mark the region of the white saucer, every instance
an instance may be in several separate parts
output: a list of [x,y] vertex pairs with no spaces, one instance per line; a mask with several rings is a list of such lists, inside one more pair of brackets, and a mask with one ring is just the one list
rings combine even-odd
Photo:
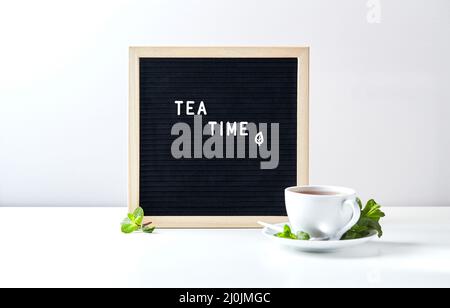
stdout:
[[[309,252],[328,252],[360,245],[372,240],[377,237],[377,231],[370,232],[372,233],[366,237],[358,239],[351,240],[331,241],[306,241],[289,239],[281,238],[274,236],[277,232],[272,230],[266,227],[262,230],[262,234],[274,242],[284,246],[295,248],[302,251]],[[289,223],[281,223],[276,225],[283,227],[285,224],[289,225]]]

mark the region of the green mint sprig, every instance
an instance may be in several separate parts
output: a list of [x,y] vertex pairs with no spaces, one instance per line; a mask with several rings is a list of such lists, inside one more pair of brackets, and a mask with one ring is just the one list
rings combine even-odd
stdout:
[[369,200],[364,208],[363,208],[361,200],[358,197],[357,201],[361,210],[361,216],[359,220],[356,225],[351,228],[340,240],[346,240],[357,239],[365,237],[369,235],[373,232],[377,232],[379,238],[383,237],[383,231],[380,222],[381,218],[385,217],[385,213],[381,210],[381,206],[373,199]]
[[152,222],[148,223],[143,223],[144,217],[144,210],[140,207],[138,207],[133,213],[129,213],[126,218],[122,221],[121,226],[121,231],[126,234],[129,234],[137,231],[141,231],[145,233],[151,233],[155,230],[155,226],[150,226]]
[[309,234],[305,232],[301,232],[301,231],[296,234],[293,234],[290,227],[288,225],[284,225],[284,227],[283,232],[282,232],[275,234],[275,236],[281,238],[298,240],[302,240],[306,241],[311,239],[310,238]]

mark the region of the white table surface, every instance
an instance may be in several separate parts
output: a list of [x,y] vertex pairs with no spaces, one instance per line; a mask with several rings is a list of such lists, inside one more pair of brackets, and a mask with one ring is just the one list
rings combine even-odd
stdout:
[[0,208],[0,287],[440,287],[450,287],[450,208],[384,208],[388,216],[383,223],[386,237],[360,247],[338,252],[323,254],[303,253],[279,247],[262,236],[259,230],[159,230],[153,234],[121,235],[119,224],[126,213],[126,208]]

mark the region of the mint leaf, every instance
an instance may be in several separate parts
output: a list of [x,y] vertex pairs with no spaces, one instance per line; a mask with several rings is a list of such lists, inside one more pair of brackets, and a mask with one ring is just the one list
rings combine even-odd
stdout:
[[137,217],[135,221],[135,222],[138,226],[142,226],[142,223],[144,218],[142,215],[141,217]]
[[370,219],[366,219],[366,224],[369,230],[373,230],[377,231],[379,239],[380,238],[381,238],[383,234],[382,228],[380,224],[377,220]]
[[135,216],[135,220],[134,220],[137,225],[141,226],[144,218],[144,210],[140,207],[137,207],[133,213],[134,218]]
[[342,240],[346,240],[355,239],[359,238],[364,237],[370,234],[369,228],[366,226],[360,225],[358,224],[354,226],[340,239]]
[[123,220],[121,224],[121,231],[124,233],[131,233],[135,231],[139,228],[132,220],[133,217],[130,218],[129,214],[128,217]]
[[381,210],[381,206],[376,203],[375,200],[371,199],[372,200],[369,200],[366,206],[362,212],[362,216],[368,218],[378,221],[383,217],[385,217],[385,215]]
[[123,221],[121,227],[121,231],[126,234],[132,233],[138,230],[139,228],[140,227],[133,222],[132,222],[127,219]]
[[300,232],[297,233],[297,239],[300,240],[306,241],[310,240],[310,235],[308,233],[300,231]]
[[133,214],[135,217],[139,217],[144,216],[144,212],[143,208],[139,207],[138,207],[134,210]]
[[145,233],[154,233],[152,232],[156,229],[155,228],[154,226],[148,226],[143,228],[142,227],[142,231]]
[[134,217],[133,213],[128,213],[127,215],[128,219],[132,222],[135,222],[135,215]]
[[290,239],[297,239],[296,235],[293,234],[290,227],[288,225],[284,225],[284,228],[283,232],[275,234],[276,237]]
[[282,233],[291,234],[291,229],[289,225],[284,225],[283,230],[284,228],[284,232]]

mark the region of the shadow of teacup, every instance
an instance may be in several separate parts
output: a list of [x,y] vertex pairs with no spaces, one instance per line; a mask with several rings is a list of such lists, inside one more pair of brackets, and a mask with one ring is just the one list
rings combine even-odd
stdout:
[[417,243],[407,242],[397,242],[377,241],[373,241],[360,246],[339,250],[323,252],[311,252],[306,254],[313,256],[328,258],[340,258],[344,259],[361,258],[370,258],[383,256],[396,255],[402,255],[409,254],[421,246],[421,245]]

